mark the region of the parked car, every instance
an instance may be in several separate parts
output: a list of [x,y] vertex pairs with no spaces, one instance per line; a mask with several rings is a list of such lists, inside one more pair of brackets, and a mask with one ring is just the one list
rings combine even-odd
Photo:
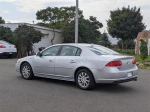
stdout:
[[94,44],[57,44],[59,45],[54,45],[47,48],[41,51],[36,55],[23,58],[19,59],[16,64],[16,71],[21,73],[23,78],[27,80],[32,79],[34,76],[41,77],[70,81],[74,81],[81,89],[93,89],[96,83],[121,83],[131,81],[137,81],[138,69],[136,65],[136,61],[134,57],[130,56],[126,56],[118,53],[112,50],[102,46]]
[[8,42],[1,40],[0,41],[0,56],[6,56],[11,57],[15,57],[17,53],[17,49],[16,49],[15,45],[11,44]]

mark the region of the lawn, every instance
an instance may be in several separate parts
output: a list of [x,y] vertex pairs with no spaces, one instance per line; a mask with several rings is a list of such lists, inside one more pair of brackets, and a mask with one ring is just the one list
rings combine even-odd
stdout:
[[[142,61],[139,55],[135,55],[134,52],[135,54],[135,50],[133,49],[122,49],[124,50],[120,49],[112,49],[122,54],[129,55],[130,56],[134,56],[136,59],[137,63],[142,63]],[[140,65],[142,64],[138,65],[138,68],[141,69],[149,69],[150,71],[150,65]],[[149,61],[150,64],[150,56],[148,56],[148,58],[144,61]]]
[[[149,69],[150,71],[150,66],[148,65],[144,65],[146,64],[142,65],[138,65],[138,68],[141,69]],[[136,59],[137,63],[142,63],[142,61],[140,57],[141,56],[135,55],[131,55],[134,56]],[[150,64],[150,56],[148,56],[149,57],[145,60],[146,61],[144,62],[149,61]]]
[[[142,62],[142,59],[141,61],[140,56],[136,55],[131,55],[135,57],[137,62]],[[148,56],[148,58],[144,61],[150,61],[150,56]]]

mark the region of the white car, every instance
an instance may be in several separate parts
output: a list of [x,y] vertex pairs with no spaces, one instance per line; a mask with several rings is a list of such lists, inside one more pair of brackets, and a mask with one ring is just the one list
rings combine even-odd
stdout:
[[96,83],[121,83],[131,81],[136,81],[137,79],[138,73],[138,69],[136,65],[136,61],[134,57],[130,56],[126,56],[118,53],[112,50],[102,46],[93,44],[60,44],[58,45],[54,45],[47,48],[43,50],[36,55],[34,56],[30,56],[23,58],[19,59],[16,64],[16,71],[21,73],[23,78],[27,80],[31,79],[35,76],[49,78],[71,81],[72,81],[76,82],[78,86],[82,89],[93,89]]
[[14,45],[2,40],[0,40],[0,56],[4,56],[13,57],[16,55],[17,51],[16,47],[14,46],[16,45]]

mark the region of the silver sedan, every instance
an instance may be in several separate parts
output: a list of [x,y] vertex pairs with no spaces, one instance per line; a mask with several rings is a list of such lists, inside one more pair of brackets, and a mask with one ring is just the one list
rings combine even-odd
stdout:
[[130,56],[126,56],[118,53],[112,50],[102,46],[94,44],[58,44],[49,47],[40,52],[33,56],[29,56],[24,58],[18,59],[17,63],[16,64],[16,71],[21,73],[22,77],[27,80],[32,79],[33,79],[34,76],[48,78],[77,82],[76,83],[80,89],[93,89],[96,83],[107,83],[116,84],[131,81],[137,81],[138,69],[136,65],[136,61],[134,57]]

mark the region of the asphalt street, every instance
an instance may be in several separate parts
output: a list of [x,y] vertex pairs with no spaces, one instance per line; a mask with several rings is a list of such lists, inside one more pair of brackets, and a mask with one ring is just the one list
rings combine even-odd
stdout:
[[50,79],[38,78],[29,81],[22,79],[21,75],[15,71],[15,67],[16,59],[0,59],[0,112],[150,112],[150,71],[146,70],[139,70],[139,74],[138,81],[135,81],[117,85],[106,85],[98,84],[95,90],[89,91],[80,90],[75,84],[75,83],[63,81],[54,80]]

